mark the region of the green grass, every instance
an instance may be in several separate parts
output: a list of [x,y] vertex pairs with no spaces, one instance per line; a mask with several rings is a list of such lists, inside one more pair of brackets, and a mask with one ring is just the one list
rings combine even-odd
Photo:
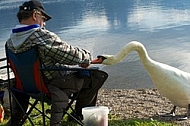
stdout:
[[[110,114],[109,113],[108,119],[109,117],[109,122],[108,120],[109,126],[178,126],[175,124],[169,123],[157,121],[158,120],[150,120],[133,119],[119,120],[117,117]],[[40,115],[39,117],[39,112],[36,110],[34,110],[31,115],[30,117],[34,123],[35,125],[40,126],[42,125],[42,119]],[[63,118],[62,125],[65,126],[79,126],[74,122],[67,122],[67,115]],[[4,122],[0,123],[0,126],[6,126],[6,124],[9,119],[10,118],[6,118],[5,117]],[[27,120],[25,124],[22,126],[29,126],[31,125],[28,120]],[[45,109],[50,109],[50,106],[46,104],[45,105]],[[47,126],[49,125],[49,121],[47,118],[46,120],[46,124]],[[41,105],[39,104],[38,103],[37,108],[40,108]],[[50,117],[50,114],[47,115]]]
[[[113,119],[109,119],[108,124],[109,122],[109,126],[178,126],[176,125],[171,123],[159,122],[155,120],[153,122],[152,120],[150,121],[146,120],[148,121],[137,119],[133,119],[121,120]],[[76,123],[72,122],[68,122],[64,119],[63,118],[62,125],[65,126],[79,126]],[[34,124],[39,126],[42,125],[42,122],[40,118],[37,118],[35,122],[34,120]],[[2,123],[0,125],[2,126],[6,126],[7,119]],[[28,121],[23,125],[25,126],[29,126],[31,125]],[[49,121],[48,122],[47,120],[46,125],[49,125]]]
[[[148,121],[147,119],[147,121],[138,119],[133,119],[121,120],[113,119],[109,119],[108,124],[109,122],[109,126],[177,126],[176,124],[161,122],[155,121],[157,120],[152,121]],[[63,126],[79,126],[76,123],[72,122],[68,122],[65,120],[63,120],[62,123]],[[42,122],[40,118],[39,118],[35,121],[35,125],[39,125],[38,126],[42,125]],[[6,120],[1,124],[0,125],[2,126],[6,126],[6,124],[7,120]],[[27,121],[28,122],[23,125],[25,126],[31,126],[31,124]],[[46,125],[49,125],[49,121],[48,122],[47,120]]]

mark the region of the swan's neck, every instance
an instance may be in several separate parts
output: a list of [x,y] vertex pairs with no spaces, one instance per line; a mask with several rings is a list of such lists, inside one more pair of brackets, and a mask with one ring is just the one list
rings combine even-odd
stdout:
[[132,42],[128,43],[123,49],[122,47],[122,50],[117,53],[114,57],[115,61],[120,61],[127,56],[130,52],[135,51],[137,51],[139,55],[140,59],[144,66],[145,64],[151,61],[152,61],[148,55],[148,54],[144,46],[142,46],[144,45],[138,42]]

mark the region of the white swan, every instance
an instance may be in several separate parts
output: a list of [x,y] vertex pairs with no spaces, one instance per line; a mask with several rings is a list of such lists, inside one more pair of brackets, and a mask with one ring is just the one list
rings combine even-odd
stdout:
[[92,61],[92,64],[98,64],[113,65],[119,62],[124,58],[132,51],[137,51],[139,55],[141,61],[143,65],[148,72],[155,86],[161,95],[162,95],[170,100],[174,105],[174,107],[171,112],[174,116],[176,107],[177,106],[188,109],[187,113],[187,117],[190,117],[190,73],[185,72],[176,68],[170,66],[153,60],[149,57],[147,52],[144,46],[139,42],[133,41],[129,43],[124,47],[124,48],[115,55],[102,55],[97,57],[98,59]]

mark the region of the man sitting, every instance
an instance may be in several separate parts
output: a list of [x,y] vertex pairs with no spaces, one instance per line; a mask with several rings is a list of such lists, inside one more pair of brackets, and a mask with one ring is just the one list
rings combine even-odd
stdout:
[[[56,34],[44,29],[45,22],[52,18],[46,13],[42,5],[39,1],[31,0],[33,1],[24,2],[19,8],[17,15],[17,17],[20,23],[19,25],[12,29],[12,33],[6,43],[9,50],[10,50],[14,53],[18,53],[26,51],[30,49],[36,45],[39,53],[39,58],[41,62],[42,66],[47,67],[45,66],[74,65],[78,65],[81,67],[85,68],[89,67],[91,60],[91,54],[89,51],[70,45],[64,41],[61,40]],[[102,86],[108,76],[105,72],[98,70],[91,72],[90,77],[88,75],[84,75],[79,77],[75,76],[70,79],[74,80],[78,80],[73,83],[67,84],[63,81],[65,76],[69,76],[69,74],[74,74],[71,72],[49,71],[44,71],[43,73],[45,80],[47,86],[51,94],[52,101],[50,125],[53,126],[59,126],[63,115],[63,112],[68,104],[68,96],[73,93],[77,92],[81,89],[81,92],[77,99],[75,109],[78,116],[82,116],[82,108],[89,106],[95,106],[97,98],[98,91]],[[12,118],[15,126],[17,125],[23,115],[20,108],[13,99],[13,114]],[[28,105],[26,101],[28,101],[30,96],[23,96],[23,94],[16,94],[17,97],[21,102],[26,112]],[[11,124],[10,120],[7,125],[10,126]]]

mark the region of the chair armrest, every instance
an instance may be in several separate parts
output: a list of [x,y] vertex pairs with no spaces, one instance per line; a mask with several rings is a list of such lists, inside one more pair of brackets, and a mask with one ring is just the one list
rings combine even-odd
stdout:
[[91,67],[87,68],[75,67],[69,67],[61,66],[57,67],[55,66],[51,66],[49,67],[44,67],[40,68],[40,70],[45,71],[52,71],[50,70],[59,71],[64,71],[62,70],[67,71],[87,71],[90,70],[88,71],[97,70],[100,68],[98,67]]

